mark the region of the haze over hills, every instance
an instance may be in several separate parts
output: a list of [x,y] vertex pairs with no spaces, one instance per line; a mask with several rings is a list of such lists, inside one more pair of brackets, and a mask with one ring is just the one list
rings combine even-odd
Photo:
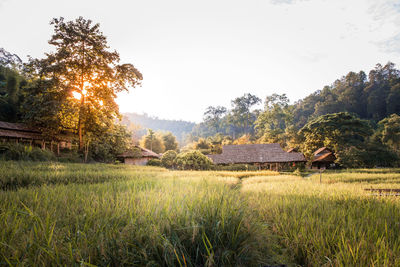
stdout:
[[147,129],[151,129],[155,131],[168,131],[177,137],[179,143],[182,144],[186,136],[191,133],[193,128],[196,124],[192,122],[180,120],[173,120],[161,119],[155,116],[151,116],[147,114],[127,113],[123,113],[122,123],[127,126],[132,122],[137,129],[138,127],[137,134],[139,138],[147,133]]

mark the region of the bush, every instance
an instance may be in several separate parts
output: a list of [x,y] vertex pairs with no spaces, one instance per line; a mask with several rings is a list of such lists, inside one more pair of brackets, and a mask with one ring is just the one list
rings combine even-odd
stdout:
[[229,171],[256,171],[258,170],[258,166],[246,164],[232,164],[230,165],[219,165],[214,167],[214,170]]
[[147,163],[146,165],[149,166],[162,166],[162,164],[161,160],[157,159],[150,159]]
[[384,167],[394,167],[398,165],[399,159],[398,155],[393,151],[384,145],[380,144],[367,144],[364,150],[353,146],[349,148],[338,153],[338,158],[337,163],[341,166],[347,168],[361,168]]
[[172,150],[168,150],[162,155],[161,160],[162,166],[166,167],[167,168],[172,168],[174,165],[174,161],[177,156],[177,152]]
[[213,164],[211,160],[200,152],[198,151],[189,151],[191,152],[186,152],[178,154],[174,162],[178,169],[185,170],[205,170],[210,169]]
[[3,160],[16,160],[39,161],[49,161],[56,160],[55,155],[51,151],[47,150],[43,150],[39,148],[28,145],[19,144],[15,144],[7,143],[9,144],[4,144],[0,146],[0,158]]

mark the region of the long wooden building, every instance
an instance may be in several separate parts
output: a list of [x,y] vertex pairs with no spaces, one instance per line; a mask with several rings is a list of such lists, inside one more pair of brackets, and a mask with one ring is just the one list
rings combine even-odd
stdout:
[[41,131],[33,128],[21,123],[12,123],[8,122],[0,121],[0,142],[5,143],[5,142],[20,143],[26,143],[33,146],[38,146],[45,150],[46,146],[52,150],[56,150],[58,154],[61,148],[71,148],[71,140],[72,138],[66,135],[60,135],[53,138],[49,138],[43,135]]
[[306,162],[305,156],[301,153],[295,152],[285,152],[278,143],[274,143],[270,144],[256,144],[234,145],[227,145],[222,147],[222,154],[207,155],[212,160],[214,164],[220,164],[224,165],[235,164],[252,164],[271,169],[279,170],[283,165],[293,165]]

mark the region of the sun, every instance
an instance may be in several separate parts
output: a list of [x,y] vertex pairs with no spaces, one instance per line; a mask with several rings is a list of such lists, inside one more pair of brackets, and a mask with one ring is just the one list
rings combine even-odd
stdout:
[[75,99],[80,100],[82,98],[82,94],[84,96],[86,96],[87,92],[88,91],[84,88],[81,93],[76,91],[73,91],[72,94]]
[[74,91],[73,90],[72,94],[75,99],[80,100],[82,96],[81,93]]

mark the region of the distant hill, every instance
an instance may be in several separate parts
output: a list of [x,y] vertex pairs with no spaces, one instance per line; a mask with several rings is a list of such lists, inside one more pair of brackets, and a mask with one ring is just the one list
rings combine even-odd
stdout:
[[142,129],[139,130],[139,135],[145,135],[147,129],[151,129],[155,131],[169,131],[177,137],[179,143],[182,144],[184,141],[186,136],[191,133],[193,128],[196,124],[193,122],[178,120],[173,120],[161,119],[157,117],[150,116],[147,114],[127,113],[123,113],[123,118],[122,122],[124,125],[128,125],[132,123],[136,126],[140,126]]

